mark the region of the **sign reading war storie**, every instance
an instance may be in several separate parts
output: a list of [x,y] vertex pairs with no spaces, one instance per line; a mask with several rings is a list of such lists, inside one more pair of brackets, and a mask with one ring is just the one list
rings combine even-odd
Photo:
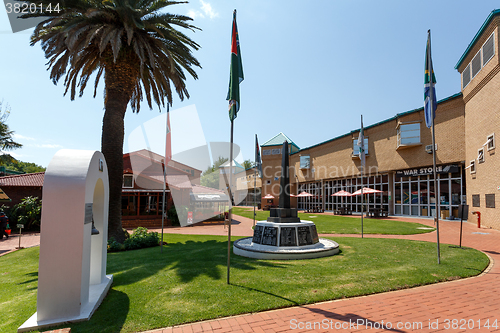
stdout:
[[[9,19],[11,27],[13,33],[19,32],[28,29],[33,28],[41,22],[45,20],[52,15],[57,15],[62,9],[63,5],[63,1],[59,0],[41,3],[40,1],[27,2],[15,0],[4,0],[5,10]],[[42,14],[45,16],[39,17],[25,17],[37,14]]]
[[[432,166],[428,167],[417,168],[401,170],[396,171],[396,178],[398,179],[402,177],[406,177],[410,176],[414,177],[422,175],[433,175],[433,167]],[[436,166],[436,173],[439,174],[456,173],[460,171],[460,167],[457,165],[444,165],[440,166]]]

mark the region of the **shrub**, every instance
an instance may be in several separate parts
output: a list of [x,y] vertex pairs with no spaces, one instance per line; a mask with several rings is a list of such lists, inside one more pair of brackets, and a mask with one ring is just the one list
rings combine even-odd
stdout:
[[118,242],[112,237],[109,240],[108,238],[107,247],[108,252],[112,252],[121,251],[125,250],[125,246],[122,244]]
[[41,200],[38,199],[38,197],[33,197],[29,196],[22,199],[20,203],[17,204],[11,209],[9,218],[12,220],[11,225],[13,225],[15,221],[20,224],[25,225],[26,230],[36,229],[40,229],[41,213]]
[[127,238],[123,244],[121,244],[114,239],[113,237],[108,240],[108,247],[107,245],[108,252],[113,252],[118,251],[139,249],[144,248],[158,246],[160,239],[158,232],[148,232],[148,229],[143,227],[139,227],[134,230],[132,234]]

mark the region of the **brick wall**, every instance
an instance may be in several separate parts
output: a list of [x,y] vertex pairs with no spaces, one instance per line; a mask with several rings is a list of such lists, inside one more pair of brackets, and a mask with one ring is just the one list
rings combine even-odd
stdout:
[[22,199],[29,196],[38,197],[40,200],[42,197],[42,187],[14,186],[2,186],[2,189],[12,201],[3,203],[11,208],[15,205],[21,202]]
[[[144,227],[150,229],[157,228],[161,228],[161,218],[159,219],[122,219],[122,228],[130,229],[134,229],[138,227]],[[166,219],[164,225],[165,226],[171,226],[171,221],[168,219]]]
[[[477,74],[463,90],[463,97],[465,104],[465,136],[466,140],[465,151],[466,166],[472,159],[476,161],[475,173],[471,173],[470,169],[466,170],[467,200],[469,207],[469,221],[476,221],[477,217],[473,216],[471,212],[476,211],[481,213],[481,222],[482,226],[500,229],[500,217],[498,213],[500,206],[500,192],[498,188],[500,184],[500,159],[495,153],[495,149],[489,151],[484,146],[484,163],[477,163],[478,149],[482,148],[489,135],[495,133],[497,143],[500,138],[500,87],[499,40],[498,35],[499,31],[500,17],[496,16],[485,29],[458,69],[461,74],[467,66],[493,32],[495,32],[495,55]],[[487,194],[495,194],[495,208],[486,208],[486,199]],[[473,207],[472,200],[473,195],[479,195],[479,207]]]

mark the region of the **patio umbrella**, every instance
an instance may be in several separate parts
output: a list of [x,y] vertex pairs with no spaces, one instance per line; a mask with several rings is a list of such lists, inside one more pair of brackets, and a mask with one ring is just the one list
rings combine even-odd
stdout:
[[[366,187],[364,187],[363,190],[363,194],[367,194],[382,193],[382,191]],[[353,196],[356,195],[361,195],[361,189],[352,194]]]
[[335,193],[330,196],[344,196],[346,197],[354,195],[348,192],[343,190],[340,191]]
[[268,194],[262,198],[267,199],[271,199],[275,198],[273,195],[269,194]]
[[302,192],[295,197],[312,197],[313,195],[305,191],[303,192]]

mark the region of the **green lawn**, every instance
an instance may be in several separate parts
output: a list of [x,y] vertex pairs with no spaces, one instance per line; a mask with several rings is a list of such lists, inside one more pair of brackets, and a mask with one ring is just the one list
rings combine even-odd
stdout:
[[[316,225],[318,233],[323,234],[361,234],[361,222],[360,218],[356,218],[343,216],[306,213],[299,213],[298,216],[303,220],[308,220],[313,221]],[[436,230],[434,228],[430,229],[427,225],[416,223],[405,222],[392,220],[386,220],[369,218],[365,218],[363,224],[363,232],[366,234],[390,234],[403,235],[425,233]],[[253,209],[249,208],[236,207],[232,209],[234,214],[253,219]],[[269,211],[256,211],[256,220],[266,220],[269,215]]]
[[[441,245],[441,265],[437,265],[436,246],[432,243],[392,239],[366,239],[343,237],[334,238],[340,245],[341,253],[335,256],[317,259],[289,261],[269,260],[258,260],[232,255],[231,285],[226,285],[226,268],[227,238],[219,236],[183,235],[165,234],[167,243],[161,255],[159,247],[109,254],[107,273],[115,275],[112,289],[90,321],[63,326],[72,328],[72,332],[135,332],[206,319],[341,298],[405,288],[476,275],[483,271],[488,264],[487,255],[472,249],[460,249]],[[13,332],[36,311],[36,295],[39,247],[22,250],[0,257],[0,279],[2,290],[0,294],[0,332]]]

